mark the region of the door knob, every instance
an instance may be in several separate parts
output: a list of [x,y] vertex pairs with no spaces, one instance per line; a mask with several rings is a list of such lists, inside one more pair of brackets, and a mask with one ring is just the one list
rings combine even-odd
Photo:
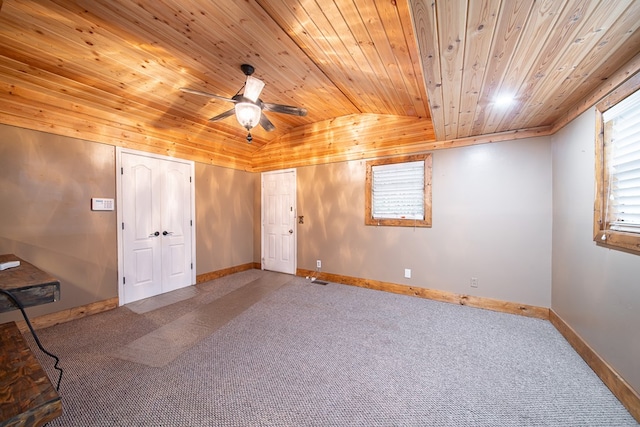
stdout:
[[162,234],[165,236],[173,234],[172,232],[169,232],[165,230]]
[[290,229],[289,232],[291,234],[293,234],[293,229]]
[[149,237],[155,237],[159,236],[160,232],[159,234],[159,231],[157,231],[155,232],[150,234]]

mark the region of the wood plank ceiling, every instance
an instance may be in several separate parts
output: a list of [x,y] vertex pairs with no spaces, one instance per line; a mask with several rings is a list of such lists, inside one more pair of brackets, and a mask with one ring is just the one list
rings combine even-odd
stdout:
[[[175,156],[223,166],[256,171],[343,160],[408,153],[495,140],[548,133],[607,81],[640,68],[640,1],[628,0],[332,0],[215,0],[0,0],[0,123]],[[267,83],[260,97],[266,102],[300,106],[310,112],[304,117],[266,113],[277,128],[271,133],[255,127],[253,143],[247,144],[245,131],[232,116],[214,123],[207,119],[232,108],[228,102],[179,91],[180,86],[229,97],[241,90],[245,77],[239,68],[245,62],[257,68],[254,75]],[[510,105],[498,105],[497,98],[511,96]]]

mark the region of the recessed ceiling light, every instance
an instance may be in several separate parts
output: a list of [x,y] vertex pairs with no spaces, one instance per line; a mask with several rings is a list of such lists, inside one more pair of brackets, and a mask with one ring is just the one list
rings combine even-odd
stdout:
[[514,99],[513,95],[509,94],[504,94],[497,96],[494,100],[494,104],[497,106],[501,107],[505,107],[513,103]]

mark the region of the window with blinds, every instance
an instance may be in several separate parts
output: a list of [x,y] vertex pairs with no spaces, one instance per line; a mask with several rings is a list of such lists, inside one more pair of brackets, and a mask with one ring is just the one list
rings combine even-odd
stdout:
[[619,249],[631,253],[640,254],[640,75],[639,71],[602,99],[596,106],[596,127],[595,162],[596,194],[594,208],[594,241],[613,249]]
[[606,216],[611,230],[635,233],[640,233],[640,91],[633,94],[603,113],[604,144],[606,148],[605,157],[607,161],[608,185],[608,195],[606,203]]
[[372,166],[372,215],[374,219],[388,218],[399,219],[424,219],[424,161],[411,162]]
[[431,227],[431,154],[424,154],[367,161],[365,212],[365,224],[370,225],[413,226]]

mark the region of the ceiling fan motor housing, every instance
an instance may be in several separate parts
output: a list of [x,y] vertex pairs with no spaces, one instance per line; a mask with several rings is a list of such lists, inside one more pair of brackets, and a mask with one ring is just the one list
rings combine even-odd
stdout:
[[255,69],[252,65],[246,64],[242,64],[240,67],[243,72],[246,76],[252,75],[254,73]]

